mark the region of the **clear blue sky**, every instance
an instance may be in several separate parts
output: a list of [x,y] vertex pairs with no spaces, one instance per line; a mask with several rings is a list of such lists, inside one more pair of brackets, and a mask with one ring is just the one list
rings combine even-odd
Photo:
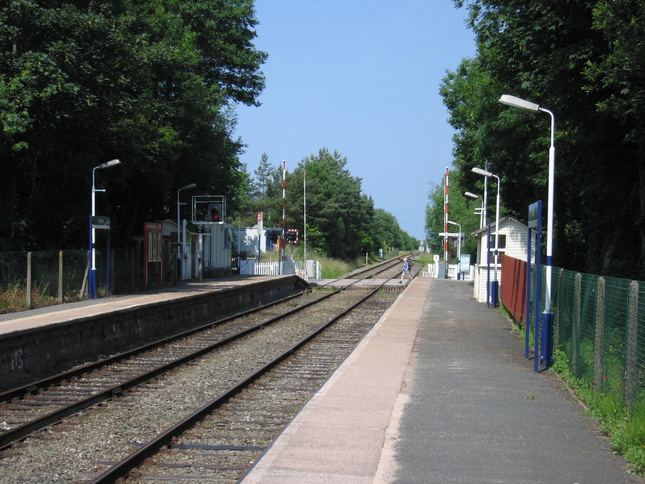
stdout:
[[[266,87],[259,99],[261,107],[238,106],[236,134],[248,146],[241,159],[252,176],[263,153],[267,153],[271,165],[276,166],[285,160],[289,172],[303,159],[323,148],[341,153],[352,176],[361,178],[363,193],[373,198],[375,206],[394,215],[404,231],[419,239],[424,239],[425,211],[431,182],[441,184],[446,166],[452,165],[453,131],[447,121],[448,114],[438,91],[447,70],[455,70],[463,59],[475,55],[474,35],[465,25],[467,10],[455,8],[450,0],[256,0],[257,34],[256,47],[270,55],[262,70],[266,78]],[[287,187],[287,192],[303,187]]]

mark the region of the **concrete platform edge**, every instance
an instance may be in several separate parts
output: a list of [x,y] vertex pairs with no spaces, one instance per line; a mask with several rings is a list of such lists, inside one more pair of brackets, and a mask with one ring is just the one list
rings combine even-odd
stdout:
[[419,326],[422,320],[427,296],[432,278],[418,278],[411,282],[342,365],[299,413],[241,482],[245,484],[263,483],[299,484],[303,482],[363,483],[386,482],[394,470],[393,443],[396,439],[396,429],[407,398],[402,388]]

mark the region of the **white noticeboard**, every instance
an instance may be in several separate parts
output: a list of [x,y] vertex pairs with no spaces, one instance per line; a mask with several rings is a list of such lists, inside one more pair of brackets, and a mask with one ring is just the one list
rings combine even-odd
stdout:
[[462,254],[460,258],[459,271],[462,272],[469,272],[470,268],[470,254]]

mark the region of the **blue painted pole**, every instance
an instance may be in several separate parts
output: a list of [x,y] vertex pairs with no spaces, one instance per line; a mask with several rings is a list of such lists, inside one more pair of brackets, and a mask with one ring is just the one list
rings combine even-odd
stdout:
[[542,227],[542,202],[538,201],[537,233],[536,250],[536,274],[535,307],[534,330],[534,371],[539,372],[540,340],[540,324],[537,322],[540,321],[540,305],[542,288],[541,287],[542,272],[541,267]]
[[107,234],[108,234],[107,245],[107,252],[106,257],[107,255],[106,272],[106,296],[110,296],[110,289],[111,267],[111,257],[110,236],[112,230],[108,229]]
[[541,362],[544,368],[549,368],[553,362],[553,332],[554,314],[550,311],[544,311],[542,314],[542,329]]
[[90,216],[89,231],[89,255],[88,262],[89,266],[88,283],[88,299],[96,299],[96,287],[97,289],[96,271],[92,264],[92,257],[95,243],[92,231],[93,229],[92,222],[93,224],[93,218],[94,217]]
[[490,249],[491,227],[490,222],[488,226],[487,241],[487,307],[491,307],[492,298],[491,296],[491,292],[490,267],[491,253]]

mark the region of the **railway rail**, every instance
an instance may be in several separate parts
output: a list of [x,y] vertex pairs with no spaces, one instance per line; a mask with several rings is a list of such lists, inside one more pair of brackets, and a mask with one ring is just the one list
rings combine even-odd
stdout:
[[[91,406],[103,402],[201,355],[227,343],[232,339],[253,331],[271,322],[271,307],[293,303],[292,312],[303,309],[317,300],[299,293],[288,298],[257,308],[242,312],[162,340],[136,348],[127,352],[109,357],[0,394],[0,450],[31,433]],[[259,323],[249,317],[261,311],[269,317]]]
[[107,483],[129,475],[131,480],[198,481],[237,482],[315,392],[342,362],[382,313],[384,305],[374,305],[370,308],[373,318],[365,318],[365,314],[349,316],[354,311],[379,292],[375,289],[306,336],[282,353],[176,424],[172,426],[93,480],[92,483]]
[[[309,293],[275,304],[270,308],[257,309],[216,322],[155,346],[145,347],[68,373],[50,381],[44,381],[0,395],[0,430],[0,481],[5,470],[14,476],[17,482],[27,482],[31,478],[14,472],[17,467],[30,469],[28,474],[42,472],[42,456],[57,453],[44,444],[51,443],[51,435],[67,438],[67,429],[85,426],[86,414],[101,413],[104,408],[131,409],[141,405],[133,402],[132,397],[158,390],[159,382],[186,368],[197,367],[213,355],[228,351],[235,363],[240,359],[256,368],[259,356],[253,351],[236,353],[237,349],[247,347],[241,340],[257,338],[258,334],[266,333],[271,325],[280,326],[281,322],[307,309],[317,315],[304,319],[319,320],[321,310],[317,309],[328,299],[340,297],[341,292]],[[314,385],[302,392],[294,391],[298,385],[291,384],[288,391],[294,403],[292,414],[271,410],[268,415],[293,415],[342,360],[386,308],[381,306],[372,318],[358,318],[370,324],[356,332],[359,336],[337,336],[331,347],[346,347],[342,357],[318,357],[319,362],[325,359],[335,362],[322,372],[322,380],[303,376],[300,380]],[[89,469],[76,471],[73,481],[82,482],[92,479],[106,463],[99,458]],[[46,468],[64,469],[69,465],[71,474],[76,466],[48,461]],[[125,447],[140,446],[140,440],[153,441],[146,438],[130,438]],[[94,438],[102,433],[114,432],[114,427],[101,430],[90,430]],[[230,374],[220,375],[222,389],[230,383]],[[394,296],[386,296],[380,291],[380,299],[389,305]],[[61,471],[60,482],[70,480],[69,472]],[[281,429],[291,417],[287,417],[273,427]],[[224,464],[218,467],[238,469],[245,466]],[[273,345],[277,338],[269,337],[263,344]],[[167,445],[178,451],[178,443],[171,440]],[[197,444],[190,449],[213,450]],[[284,354],[294,353],[295,349],[290,346]],[[349,291],[354,293],[353,300],[360,295],[360,291]],[[262,433],[272,427],[262,424]],[[228,454],[235,445],[226,444]],[[328,347],[325,354],[330,355],[335,352]],[[76,441],[74,447],[86,447]],[[373,290],[370,297],[374,297],[379,291]],[[228,424],[220,423],[218,428],[224,428]],[[250,448],[263,448],[266,443]],[[109,478],[95,482],[110,482]],[[50,482],[57,482],[57,478],[50,478]],[[244,456],[241,461],[248,461],[248,456]],[[198,382],[200,377],[191,377]],[[185,394],[185,389],[176,391]]]
[[[361,282],[371,279],[377,278],[391,280],[401,276],[402,268],[402,261],[405,256],[414,263],[415,255],[401,256],[386,260],[379,263],[363,267],[348,274],[344,278],[329,280],[319,287],[334,287],[342,281],[355,280],[343,287],[351,289],[362,287]],[[413,264],[411,272],[414,277],[422,270],[420,264]]]

